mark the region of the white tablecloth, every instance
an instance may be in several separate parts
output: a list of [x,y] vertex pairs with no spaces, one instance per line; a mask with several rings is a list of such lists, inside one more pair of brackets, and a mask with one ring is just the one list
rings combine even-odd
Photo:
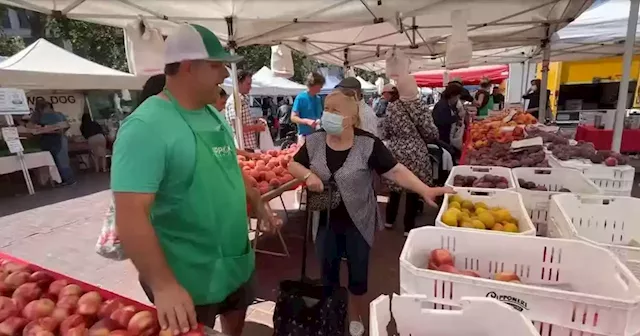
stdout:
[[[25,163],[28,169],[37,169],[39,174],[38,173],[39,182],[43,184],[49,176],[54,181],[60,183],[62,181],[59,173],[51,154],[47,151],[40,152],[24,154]],[[0,157],[0,175],[8,174],[17,171],[21,171],[21,166],[17,156],[13,154],[12,156]]]

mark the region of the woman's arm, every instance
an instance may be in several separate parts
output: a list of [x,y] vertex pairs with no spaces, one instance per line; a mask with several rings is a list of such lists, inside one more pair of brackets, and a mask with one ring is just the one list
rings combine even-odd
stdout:
[[425,184],[402,164],[398,163],[389,171],[382,176],[394,182],[404,188],[412,191],[418,194],[433,207],[438,207],[435,202],[435,198],[446,193],[455,193],[453,189],[448,187],[439,187],[431,188]]

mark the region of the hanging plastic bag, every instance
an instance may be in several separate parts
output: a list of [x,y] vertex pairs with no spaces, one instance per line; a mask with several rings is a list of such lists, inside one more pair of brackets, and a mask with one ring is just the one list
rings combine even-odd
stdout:
[[409,74],[409,67],[410,61],[400,49],[393,48],[387,52],[385,57],[386,67],[386,73],[387,77],[393,80],[396,80],[401,77]]
[[275,144],[274,146],[273,140],[270,133],[268,129],[265,130],[259,133],[259,144],[260,150],[264,152],[265,151],[275,149]]
[[289,78],[294,75],[294,67],[291,50],[290,48],[284,45],[276,45],[271,47],[271,70],[276,76],[280,77]]
[[467,10],[455,10],[451,12],[452,33],[447,42],[445,61],[446,69],[450,70],[455,69],[469,67],[472,59],[472,45],[469,39],[467,30],[468,12]]
[[463,139],[465,131],[464,123],[459,123],[461,124],[456,124],[452,126],[450,137],[450,144],[454,147],[459,150],[461,150],[463,145]]
[[120,261],[128,259],[125,255],[116,231],[115,218],[115,206],[113,198],[112,198],[103,223],[100,235],[96,244],[96,253],[105,258],[113,260]]

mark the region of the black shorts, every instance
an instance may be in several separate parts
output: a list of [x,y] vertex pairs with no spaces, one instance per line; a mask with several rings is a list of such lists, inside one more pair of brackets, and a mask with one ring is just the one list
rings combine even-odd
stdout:
[[[245,310],[255,301],[254,276],[252,275],[247,282],[243,284],[234,292],[229,295],[222,302],[204,305],[196,305],[195,308],[198,322],[208,327],[213,328],[218,315],[222,315],[232,311]],[[153,294],[150,288],[144,283],[140,281],[141,286],[149,300],[153,303],[154,301]]]

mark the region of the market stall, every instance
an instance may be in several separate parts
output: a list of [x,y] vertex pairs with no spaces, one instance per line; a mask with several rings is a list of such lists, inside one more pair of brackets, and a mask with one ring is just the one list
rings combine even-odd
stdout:
[[[305,86],[285,78],[276,76],[268,67],[264,66],[252,76],[252,83],[250,95],[255,96],[295,96],[302,91],[307,90]],[[224,80],[223,87],[231,93],[233,89],[233,82],[230,76]]]
[[[498,84],[509,77],[509,65],[490,65],[488,66],[482,66],[451,70],[448,75],[450,79],[456,78],[460,78],[465,85],[479,85],[483,79],[487,79],[494,84]],[[428,70],[430,71],[425,71],[413,73],[412,75],[416,80],[419,87],[444,87],[444,76],[445,70]]]
[[[613,134],[613,129],[601,129],[586,125],[581,125],[577,127],[575,135],[575,140],[593,143],[597,150],[606,150],[612,148]],[[640,130],[636,129],[623,129],[620,152],[625,153],[636,153],[640,152]]]

